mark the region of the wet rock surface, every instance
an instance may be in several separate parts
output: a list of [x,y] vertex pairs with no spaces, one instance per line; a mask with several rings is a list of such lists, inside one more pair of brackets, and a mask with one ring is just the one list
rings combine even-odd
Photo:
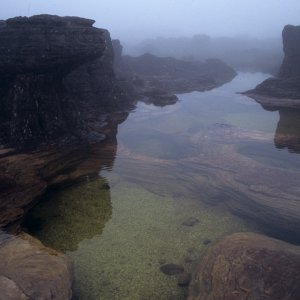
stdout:
[[300,248],[296,247],[283,242],[253,233],[238,233],[226,237],[207,251],[193,277],[189,289],[189,293],[188,300],[217,299],[231,300],[236,299],[240,300],[247,299],[282,299],[295,300],[299,298],[300,290],[299,282],[300,278]]
[[103,129],[107,139],[105,141],[91,145],[82,145],[62,146],[41,151],[21,153],[2,149],[4,153],[0,159],[0,175],[1,181],[0,188],[0,227],[13,232],[18,231],[22,219],[26,213],[39,199],[48,189],[70,184],[98,177],[98,173],[101,168],[109,168],[113,165],[117,147],[116,135],[118,124],[124,121],[127,117],[128,113],[118,113],[107,119],[107,126]]
[[[173,196],[182,193],[184,188],[184,194],[193,197],[201,190],[202,196],[198,201],[204,201],[212,205],[224,205],[233,213],[260,226],[268,234],[298,244],[300,240],[300,219],[299,192],[298,187],[300,183],[299,167],[292,168],[295,162],[279,164],[278,159],[278,152],[275,148],[275,155],[271,162],[267,164],[264,160],[258,159],[264,152],[264,148],[254,157],[240,151],[240,145],[246,143],[246,149],[249,150],[252,144],[255,150],[273,142],[273,134],[255,130],[247,130],[224,124],[213,124],[191,134],[189,140],[185,145],[186,150],[191,144],[197,151],[186,156],[172,158],[171,156],[166,158],[162,156],[160,160],[149,151],[148,155],[131,145],[119,147],[119,154],[124,160],[124,170],[122,174],[125,178],[134,178],[138,184],[159,194],[168,186],[172,187]],[[158,185],[150,180],[145,180],[145,170],[151,174],[155,174],[155,178],[164,184]],[[182,181],[182,186],[174,186],[173,184],[179,177]],[[268,152],[264,154],[270,159]],[[199,153],[206,153],[202,157]]]
[[182,223],[183,226],[192,227],[199,223],[200,221],[196,218],[192,217],[186,220]]
[[64,300],[71,299],[72,293],[71,289],[73,276],[72,265],[69,259],[64,255],[54,250],[45,247],[37,240],[25,234],[17,236],[11,236],[1,233],[0,252],[1,257],[0,266],[0,284],[1,292],[0,299],[6,300],[27,299],[59,299]]

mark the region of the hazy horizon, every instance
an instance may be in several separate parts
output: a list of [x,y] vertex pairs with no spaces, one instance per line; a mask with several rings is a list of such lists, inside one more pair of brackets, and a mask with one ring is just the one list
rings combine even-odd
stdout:
[[169,37],[190,36],[197,34],[207,34],[214,37],[219,36],[233,37],[238,36],[248,36],[258,38],[279,37],[285,24],[299,25],[300,0],[285,1],[281,0],[247,0],[243,1],[237,0],[229,0],[225,1],[217,0],[189,0],[178,2],[171,0],[160,0],[145,1],[129,0],[125,2],[118,0],[105,0],[99,1],[95,0],[77,1],[63,0],[65,1],[53,0],[46,2],[39,0],[2,0],[2,6],[0,12],[0,19],[5,19],[17,16],[28,16],[38,14],[55,14],[63,16],[68,15],[78,16],[95,19],[97,27],[108,29],[113,38],[118,38],[128,43],[133,43],[159,36]]

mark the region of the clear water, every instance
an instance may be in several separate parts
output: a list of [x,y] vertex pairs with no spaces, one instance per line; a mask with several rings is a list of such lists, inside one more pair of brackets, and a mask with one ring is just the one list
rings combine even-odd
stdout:
[[[264,186],[270,186],[283,174],[300,175],[300,158],[297,153],[297,141],[300,126],[286,122],[279,123],[279,113],[263,110],[259,104],[247,97],[235,93],[252,88],[266,78],[267,74],[251,74],[245,73],[238,76],[230,83],[209,92],[201,93],[197,92],[179,95],[180,102],[171,106],[157,107],[140,103],[124,123],[119,126],[117,154],[111,168],[100,168],[99,178],[46,195],[45,200],[31,211],[29,218],[35,222],[35,229],[32,233],[49,246],[64,251],[74,260],[75,270],[74,299],[132,300],[171,299],[183,299],[187,290],[177,285],[178,276],[167,276],[160,271],[160,266],[166,263],[175,263],[183,266],[190,273],[205,249],[226,234],[239,231],[261,231],[260,227],[231,213],[226,204],[228,197],[238,197],[237,201],[242,207],[245,196],[250,197]],[[183,224],[192,218],[197,220],[193,227]],[[286,111],[286,119],[296,112]],[[283,149],[275,148],[274,136],[277,144]],[[288,187],[298,194],[299,189]],[[287,150],[289,141],[294,141]],[[281,136],[290,137],[282,140]]]

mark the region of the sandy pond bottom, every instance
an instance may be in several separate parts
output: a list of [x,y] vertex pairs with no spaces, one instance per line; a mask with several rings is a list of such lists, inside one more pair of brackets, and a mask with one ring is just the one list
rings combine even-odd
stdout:
[[[218,208],[209,206],[193,199],[179,197],[175,198],[158,195],[129,182],[120,182],[107,192],[106,180],[110,181],[108,174],[105,181],[101,179],[82,185],[72,187],[49,196],[51,200],[39,205],[33,213],[32,218],[48,220],[36,234],[46,244],[66,252],[75,261],[74,299],[183,299],[186,289],[177,285],[178,277],[165,275],[160,270],[161,265],[171,263],[182,265],[186,271],[191,271],[192,264],[197,261],[209,242],[214,242],[223,235],[233,232],[247,230],[245,224],[240,220]],[[184,225],[192,218],[199,220],[192,226]],[[89,209],[85,209],[87,202]],[[112,177],[112,182],[117,181]],[[91,239],[88,235],[94,235]]]
[[[234,93],[252,88],[267,76],[262,74],[240,74],[232,83],[207,93],[193,93],[180,96],[181,101],[175,105],[163,108],[140,104],[135,112],[120,126],[118,136],[118,151],[112,168],[101,171],[98,179],[50,193],[30,213],[28,218],[31,232],[47,245],[65,252],[73,259],[75,267],[74,300],[120,299],[125,300],[184,299],[187,290],[177,285],[178,275],[168,276],[160,271],[161,265],[172,263],[183,266],[187,272],[191,271],[207,247],[223,236],[235,232],[256,230],[245,221],[231,214],[222,204],[222,192],[238,187],[240,183],[230,179],[233,174],[238,174],[240,164],[235,159],[269,165],[282,160],[279,166],[289,168],[290,163],[286,157],[293,155],[276,149],[272,142],[278,119],[278,112],[265,112],[258,104],[246,97]],[[191,227],[185,223],[192,218],[198,221]],[[266,161],[268,154],[275,150],[274,159]],[[226,155],[226,163],[221,164],[222,155]],[[214,166],[214,161],[218,161],[219,167]],[[232,156],[227,149],[232,149]],[[296,157],[294,153],[293,165]]]

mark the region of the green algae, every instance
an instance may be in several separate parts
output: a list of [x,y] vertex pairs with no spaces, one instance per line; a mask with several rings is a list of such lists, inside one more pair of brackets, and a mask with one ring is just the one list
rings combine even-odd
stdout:
[[[208,239],[214,242],[224,235],[233,232],[247,230],[245,224],[240,220],[225,212],[188,198],[180,197],[161,196],[125,180],[116,181],[116,175],[107,173],[108,181],[116,182],[110,190],[103,189],[103,179],[72,187],[51,195],[51,199],[37,207],[32,214],[48,218],[47,223],[37,235],[43,242],[57,249],[64,250],[74,260],[75,268],[74,299],[122,299],[126,300],[151,299],[184,299],[185,289],[177,286],[177,276],[167,276],[159,270],[162,263],[176,263],[184,266],[187,271],[192,271],[193,266],[206,248],[204,241]],[[95,204],[106,202],[112,199],[113,215],[109,211],[101,216],[97,211]],[[192,227],[182,225],[191,216],[201,221]],[[75,209],[73,200],[78,197],[85,203],[79,209]],[[53,218],[53,210],[55,206],[63,207],[63,213]],[[87,216],[82,216],[87,213],[86,209],[90,210]],[[84,208],[92,204],[92,208]],[[73,237],[77,232],[78,238]],[[92,197],[98,201],[91,201]],[[48,211],[52,211],[51,217]],[[103,224],[106,224],[103,231]],[[101,201],[102,196],[105,200]]]
[[[183,299],[185,290],[177,286],[177,277],[164,275],[159,269],[162,263],[176,263],[184,266],[187,271],[191,271],[193,263],[197,261],[207,246],[202,243],[207,239],[214,241],[226,234],[247,229],[242,222],[223,212],[219,212],[190,199],[177,199],[157,195],[128,182],[123,182],[112,189],[113,209],[113,217],[106,227],[102,235],[81,243],[78,251],[69,254],[74,260],[77,267],[75,286],[75,294],[78,299],[129,299],[133,300],[144,299],[168,299],[173,296],[177,299]],[[182,226],[183,221],[193,216],[201,221],[193,227]]]
[[24,226],[28,228],[34,235],[40,239],[47,245],[58,250],[67,251],[73,251],[77,249],[78,245],[82,240],[91,238],[97,234],[101,233],[107,221],[111,218],[112,212],[111,198],[108,184],[106,180],[99,178],[100,179],[72,186],[60,191],[50,192],[44,196],[43,200],[33,209],[29,213],[25,222]]

